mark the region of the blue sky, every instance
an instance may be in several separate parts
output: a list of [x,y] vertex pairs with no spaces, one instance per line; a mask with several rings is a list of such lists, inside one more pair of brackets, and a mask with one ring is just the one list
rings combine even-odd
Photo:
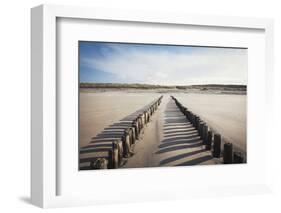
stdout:
[[221,48],[185,46],[165,45],[132,44],[120,43],[91,42],[79,41],[79,58],[80,82],[111,83],[141,83],[150,84],[173,85],[208,84],[247,84],[247,49]]

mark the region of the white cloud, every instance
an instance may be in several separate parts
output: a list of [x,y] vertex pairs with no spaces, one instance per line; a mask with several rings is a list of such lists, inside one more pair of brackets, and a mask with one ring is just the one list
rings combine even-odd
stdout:
[[109,47],[113,50],[107,57],[99,58],[82,58],[82,62],[93,68],[101,70],[117,75],[122,82],[135,83],[146,83],[151,84],[174,85],[201,84],[210,83],[225,83],[246,84],[247,80],[247,50],[243,49],[209,48],[195,48],[194,51],[169,51],[146,51],[143,49],[134,49]]

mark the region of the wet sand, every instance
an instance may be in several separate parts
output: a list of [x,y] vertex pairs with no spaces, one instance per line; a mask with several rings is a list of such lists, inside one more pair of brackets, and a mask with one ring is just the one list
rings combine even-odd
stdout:
[[[125,161],[124,168],[130,168],[165,166],[196,165],[201,164],[216,164],[222,162],[211,157],[211,151],[205,151],[195,130],[178,109],[170,97],[170,94],[165,94],[162,102],[158,110],[152,117],[152,121],[145,127],[144,132],[134,146],[135,155]],[[112,128],[113,123],[117,124],[128,119],[128,115],[132,115],[149,103],[162,94],[156,93],[129,93],[125,92],[82,93],[80,93],[81,104],[80,107],[80,147],[84,147],[90,144],[94,147],[100,145],[98,151],[93,152],[87,151],[79,156],[82,158],[107,155],[105,151],[110,147],[110,138],[105,138],[101,139],[102,135],[101,133],[109,130],[108,127]],[[191,94],[172,94],[186,106],[206,120],[214,129],[222,134],[225,139],[232,141],[235,145],[246,151],[246,96],[236,95]],[[94,138],[98,139],[99,144],[91,143]],[[122,129],[118,132],[114,131],[117,137],[122,133]],[[101,141],[107,141],[107,144],[100,144]],[[86,162],[87,160],[81,161]]]

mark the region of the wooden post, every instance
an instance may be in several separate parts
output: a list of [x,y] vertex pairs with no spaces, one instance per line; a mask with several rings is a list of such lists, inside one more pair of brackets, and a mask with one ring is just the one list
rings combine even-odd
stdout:
[[122,162],[123,158],[123,147],[122,140],[116,140],[116,141],[118,148],[118,165],[120,166]]
[[206,150],[211,150],[212,145],[212,141],[213,135],[212,131],[208,131],[207,139],[206,144]]
[[142,115],[140,113],[138,117],[139,122],[140,132],[143,128]]
[[223,156],[223,160],[224,164],[231,164],[233,161],[233,147],[232,143],[225,143],[224,146]]
[[194,123],[195,123],[194,127],[196,128],[197,126],[198,116],[196,114],[194,117]]
[[128,130],[126,130],[125,129],[124,134],[122,138],[123,150],[123,157],[128,158],[130,155],[130,136]]
[[113,169],[114,169],[118,168],[119,164],[119,160],[118,162],[119,158],[118,149],[118,144],[115,140],[112,144],[112,152],[110,152],[112,156],[110,156],[110,158],[112,161],[111,165]]
[[140,118],[139,114],[137,118],[136,121],[137,119],[138,130],[138,134],[140,134],[141,130],[141,125]]
[[199,128],[199,135],[202,140],[203,138],[203,131],[204,123],[200,123]]
[[213,157],[218,158],[220,158],[221,150],[221,135],[219,134],[215,134],[214,137],[214,142],[213,153]]
[[99,169],[107,169],[109,168],[108,161],[104,158],[99,158],[95,159],[96,160],[90,162],[90,168],[94,170]]
[[141,116],[142,118],[143,127],[145,127],[146,122],[145,121],[145,116],[143,112]]
[[144,117],[144,121],[146,125],[148,123],[147,118],[147,114],[145,110],[143,113]]
[[189,122],[190,122],[190,111],[187,110],[186,113],[186,117]]
[[196,122],[196,116],[198,115],[193,114],[192,123],[195,128],[196,128],[197,123]]
[[131,144],[135,144],[135,139],[136,141],[135,134],[135,129],[132,127],[128,128],[130,129],[130,132]]
[[189,117],[188,118],[191,124],[192,124],[192,113],[193,112],[189,111],[189,116],[188,114]]
[[197,127],[198,132],[200,128],[200,124],[203,123],[204,123],[199,116],[198,119],[196,126],[197,126]]
[[190,121],[193,126],[193,119],[194,115],[191,111],[190,114]]
[[208,131],[208,127],[205,123],[203,126],[203,144],[206,145],[207,143]]
[[183,113],[186,117],[188,110],[188,109],[186,107]]
[[136,140],[139,139],[138,135],[139,137],[139,132],[138,123],[135,119],[132,123],[132,126],[135,130],[135,138]]
[[150,114],[148,110],[147,115],[147,119],[149,123],[150,121]]
[[200,126],[200,118],[201,117],[197,116],[195,118],[195,128],[198,130]]
[[245,163],[244,162],[243,154],[240,152],[234,152],[233,155],[233,163],[237,164],[241,163]]

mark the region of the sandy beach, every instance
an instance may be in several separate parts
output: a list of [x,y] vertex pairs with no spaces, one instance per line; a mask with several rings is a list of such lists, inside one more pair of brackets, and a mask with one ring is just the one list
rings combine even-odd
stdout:
[[[203,118],[209,124],[211,128],[220,133],[223,137],[223,141],[233,142],[235,148],[246,153],[246,95],[218,94],[195,94],[177,93],[175,94],[164,94],[163,100],[159,108],[145,128],[139,140],[133,145],[134,155],[130,158],[126,159],[123,166],[125,168],[133,168],[163,166],[197,165],[202,164],[217,164],[221,163],[220,159],[215,159],[211,157],[211,152],[205,150],[196,131],[179,110],[169,95],[174,95],[184,105]],[[122,132],[117,125],[119,125],[123,122],[131,119],[140,112],[148,104],[162,94],[152,92],[144,93],[135,93],[123,91],[108,92],[80,92],[80,147],[82,151],[80,153],[80,167],[86,164],[87,160],[96,157],[105,156],[111,145],[112,138],[119,137]],[[112,128],[115,135],[108,136],[109,130],[112,134]]]
[[246,113],[247,112],[246,95],[242,95],[208,94],[175,94],[175,95],[181,103],[192,111],[197,114],[216,132],[220,133],[224,142],[229,142],[234,144],[235,148],[242,152],[246,153],[246,134],[247,130]]
[[156,93],[130,93],[117,91],[111,92],[81,92],[80,95],[80,142],[80,147],[87,146],[93,136],[94,137],[99,133],[105,128],[114,123],[133,113],[139,109],[143,107],[154,99],[160,95]]

